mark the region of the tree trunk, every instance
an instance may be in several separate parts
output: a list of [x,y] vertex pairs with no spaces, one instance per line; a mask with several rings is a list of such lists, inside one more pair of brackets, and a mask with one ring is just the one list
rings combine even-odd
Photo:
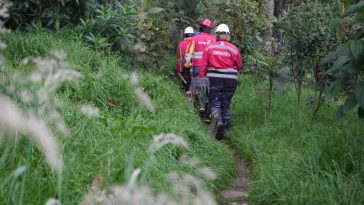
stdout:
[[282,13],[287,2],[286,0],[275,0],[274,7],[274,16],[278,18],[280,18],[282,15]]
[[268,7],[268,9],[269,15],[273,17],[274,16],[275,6],[275,0],[266,0]]
[[298,78],[295,80],[295,84],[297,99],[297,106],[296,110],[297,114],[297,127],[301,128],[300,124],[301,120],[301,98],[302,84],[302,80]]
[[269,74],[269,86],[268,101],[268,113],[271,113],[272,109],[272,100],[273,84],[273,73],[270,69]]
[[318,112],[322,104],[322,97],[324,90],[325,87],[321,77],[320,74],[320,70],[319,61],[317,58],[314,70],[315,88],[315,92],[314,107],[314,111],[312,116],[311,123],[312,124],[313,122],[317,117]]

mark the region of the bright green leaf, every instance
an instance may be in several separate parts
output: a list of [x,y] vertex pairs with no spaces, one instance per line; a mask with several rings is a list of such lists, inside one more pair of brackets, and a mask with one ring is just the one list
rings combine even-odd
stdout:
[[333,97],[338,95],[342,87],[342,80],[338,79],[340,80],[337,80],[332,83],[328,89],[326,94],[328,99],[332,98]]
[[355,71],[354,72],[355,68],[353,65],[354,64],[349,63],[347,64],[343,65],[345,66],[340,67],[340,71],[341,71],[348,74],[353,74]]
[[346,16],[352,14],[356,12],[362,8],[364,7],[364,1],[360,1],[360,2],[351,6],[345,11],[344,16]]
[[360,81],[359,83],[358,81],[355,87],[355,96],[358,103],[363,110],[364,108],[364,81]]
[[334,18],[330,20],[329,23],[329,27],[331,31],[336,32],[340,25],[341,21],[341,19],[339,18]]
[[350,50],[349,45],[345,44],[343,44],[339,46],[338,47],[336,51],[336,55],[339,56],[350,56]]
[[141,130],[142,128],[142,126],[141,126],[137,124],[133,126],[132,127],[130,132],[133,134],[137,133],[136,132]]
[[351,92],[346,100],[345,104],[343,106],[343,112],[347,112],[354,108],[356,106],[357,102],[354,94],[352,93]]
[[329,73],[333,73],[334,72],[342,67],[352,59],[348,56],[340,56],[334,63],[332,67],[328,70]]
[[358,59],[362,54],[364,47],[362,43],[361,42],[353,41],[350,45],[351,52],[355,59]]
[[336,112],[336,119],[339,120],[341,119],[344,114],[343,110],[343,106],[340,106]]
[[159,7],[152,7],[154,8],[150,8],[148,11],[149,14],[156,14],[161,12],[165,10],[164,9]]
[[336,56],[337,58],[336,52],[331,52],[323,58],[320,63],[320,65],[324,65],[330,63],[335,60]]
[[65,4],[64,0],[60,0],[62,6],[65,6]]
[[256,36],[257,41],[260,43],[264,42],[263,41],[263,40],[260,36]]

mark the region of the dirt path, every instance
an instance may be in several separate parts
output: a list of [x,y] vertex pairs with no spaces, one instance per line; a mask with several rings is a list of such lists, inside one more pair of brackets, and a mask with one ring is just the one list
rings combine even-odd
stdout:
[[[236,162],[236,178],[232,179],[232,180],[229,186],[226,190],[221,191],[220,196],[222,205],[249,205],[248,197],[248,193],[250,182],[250,175],[249,168],[244,159],[240,155],[236,153],[235,148],[229,140],[223,140],[220,142],[228,147],[232,154]],[[210,125],[208,128],[210,134],[213,136],[215,135],[213,125]]]
[[221,196],[222,202],[223,205],[246,205],[250,204],[248,200],[248,193],[250,182],[250,174],[249,169],[246,163],[243,158],[236,153],[235,148],[231,145],[229,141],[222,140],[224,141],[221,142],[225,144],[228,146],[232,153],[235,159],[237,167],[236,166],[236,171],[237,173],[236,178],[232,179],[231,183],[227,189],[221,192]]

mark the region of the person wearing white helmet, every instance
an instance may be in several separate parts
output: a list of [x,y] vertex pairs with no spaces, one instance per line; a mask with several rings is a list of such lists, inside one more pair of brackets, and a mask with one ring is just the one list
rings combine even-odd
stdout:
[[190,71],[191,65],[188,60],[189,56],[188,50],[191,44],[191,39],[194,34],[194,29],[191,27],[186,27],[184,30],[184,40],[179,43],[176,54],[177,61],[176,66],[176,72],[180,79],[181,79],[182,85],[187,96],[188,94],[189,96],[189,90],[191,82],[191,78]]
[[220,140],[224,137],[224,132],[229,126],[231,116],[230,113],[230,103],[237,87],[238,71],[242,69],[243,65],[242,58],[239,49],[234,45],[230,43],[230,32],[229,27],[225,24],[220,24],[215,30],[217,41],[209,45],[204,52],[202,59],[202,63],[199,75],[200,78],[208,77],[210,86],[209,95],[209,105],[211,110],[212,116],[216,121],[216,139]]

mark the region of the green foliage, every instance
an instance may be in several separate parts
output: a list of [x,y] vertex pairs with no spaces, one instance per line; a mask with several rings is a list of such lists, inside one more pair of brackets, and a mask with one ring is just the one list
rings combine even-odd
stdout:
[[[248,158],[251,163],[254,180],[250,188],[249,198],[253,204],[363,204],[364,198],[362,191],[364,187],[364,168],[361,163],[364,159],[363,140],[364,127],[362,121],[352,120],[356,116],[356,112],[351,111],[340,121],[335,121],[332,114],[338,106],[335,102],[331,102],[328,106],[324,106],[318,116],[317,120],[310,124],[310,107],[303,107],[301,126],[295,126],[295,111],[294,107],[295,91],[290,88],[286,96],[277,95],[273,96],[273,106],[272,115],[268,115],[262,107],[267,105],[267,101],[256,93],[256,89],[263,87],[265,83],[262,79],[257,79],[250,76],[242,78],[233,100],[232,109],[232,123],[229,136],[239,152]],[[303,89],[303,96],[311,96],[313,92],[309,89]]]
[[[134,66],[146,68],[150,68],[153,66],[160,67],[159,62],[175,45],[176,41],[174,41],[178,33],[174,22],[183,19],[183,16],[177,15],[173,13],[173,9],[167,8],[174,5],[163,5],[162,2],[152,2],[142,1],[139,3],[130,2],[126,3],[94,4],[92,7],[94,11],[85,19],[81,19],[78,29],[89,43],[98,48],[108,47],[121,53],[123,59],[133,63]],[[180,18],[170,18],[175,16]]]
[[[173,49],[178,42],[174,39],[179,39],[179,30],[185,27],[191,21],[181,9],[185,7],[180,2],[162,1],[133,1],[115,0],[111,1],[107,0],[79,0],[35,1],[30,0],[22,1],[15,0],[10,11],[11,17],[7,23],[11,28],[27,27],[30,30],[37,27],[44,27],[58,30],[60,27],[68,25],[72,26],[77,25],[78,29],[82,34],[86,42],[98,49],[108,49],[119,52],[123,57],[123,59],[128,61],[139,67],[150,68],[154,66],[159,67],[159,62],[165,55]],[[197,12],[185,12],[193,16]],[[187,4],[193,5],[197,3],[193,1]]]
[[81,19],[81,21],[77,28],[82,34],[87,42],[91,43],[95,48],[112,48],[113,50],[117,50],[124,54],[131,51],[132,47],[135,37],[130,31],[135,27],[136,21],[138,18],[137,13],[137,9],[135,5],[133,6],[118,4],[113,5],[109,4],[106,5],[96,4],[92,6],[94,11],[88,19]]
[[233,1],[215,0],[212,1],[208,0],[201,0],[199,4],[199,10],[202,16],[200,16],[212,19],[216,25],[222,23],[224,23],[228,25],[230,29],[232,37],[232,42],[238,46],[242,50],[244,54],[248,53],[251,49],[255,48],[257,44],[261,43],[261,38],[264,38],[266,32],[269,28],[268,14],[266,8],[266,1],[262,0],[257,1],[243,0],[231,0]]
[[[55,0],[57,1],[49,0],[36,1],[32,0],[12,0],[13,6],[10,8],[9,13],[11,17],[7,24],[13,29],[25,26],[34,24],[39,26],[43,26],[49,28],[58,29],[62,26],[70,24],[76,24],[80,18],[87,15],[90,11],[90,6],[97,1],[81,0]],[[98,1],[102,2],[101,0]]]
[[297,97],[297,120],[300,121],[301,96],[301,92],[304,82],[315,89],[314,112],[312,120],[316,117],[318,111],[323,104],[323,94],[324,90],[332,80],[332,76],[325,72],[327,67],[319,65],[320,59],[324,57],[327,52],[338,44],[342,37],[336,28],[340,24],[337,18],[340,14],[339,8],[341,5],[339,1],[334,2],[312,1],[304,1],[295,6],[288,11],[288,15],[284,15],[279,20],[277,25],[282,32],[283,40],[283,52],[286,57],[285,61],[289,65],[291,76],[294,81]]
[[338,3],[329,4],[316,1],[305,1],[298,6],[293,8],[288,15],[279,20],[279,26],[283,32],[284,38],[289,51],[291,52],[294,57],[300,60],[316,60],[312,58],[318,55],[319,57],[324,55],[323,53],[330,49],[330,45],[335,44],[336,33],[331,31],[328,25],[330,19],[338,15],[337,11]]
[[331,85],[327,92],[329,97],[346,96],[346,102],[337,110],[337,117],[341,118],[344,113],[354,108],[358,105],[358,113],[359,117],[362,117],[362,112],[364,108],[363,98],[364,92],[364,40],[363,42],[364,35],[364,31],[362,23],[364,18],[364,3],[362,0],[348,8],[344,14],[349,21],[349,24],[345,24],[342,29],[347,36],[347,40],[338,46],[335,51],[328,54],[321,62],[322,64],[331,66],[327,73],[335,76],[336,80]]
[[336,45],[337,40],[336,33],[332,31],[328,26],[328,21],[332,18],[337,15],[337,11],[338,4],[334,3],[334,4],[321,3],[316,1],[307,1],[290,11],[288,16],[281,19],[279,25],[283,32],[286,45],[291,57],[291,64],[293,65],[292,72],[297,74],[292,75],[296,78],[303,79],[306,71],[311,73],[313,70],[313,66],[309,66],[316,63],[320,57],[324,56],[328,49]]

